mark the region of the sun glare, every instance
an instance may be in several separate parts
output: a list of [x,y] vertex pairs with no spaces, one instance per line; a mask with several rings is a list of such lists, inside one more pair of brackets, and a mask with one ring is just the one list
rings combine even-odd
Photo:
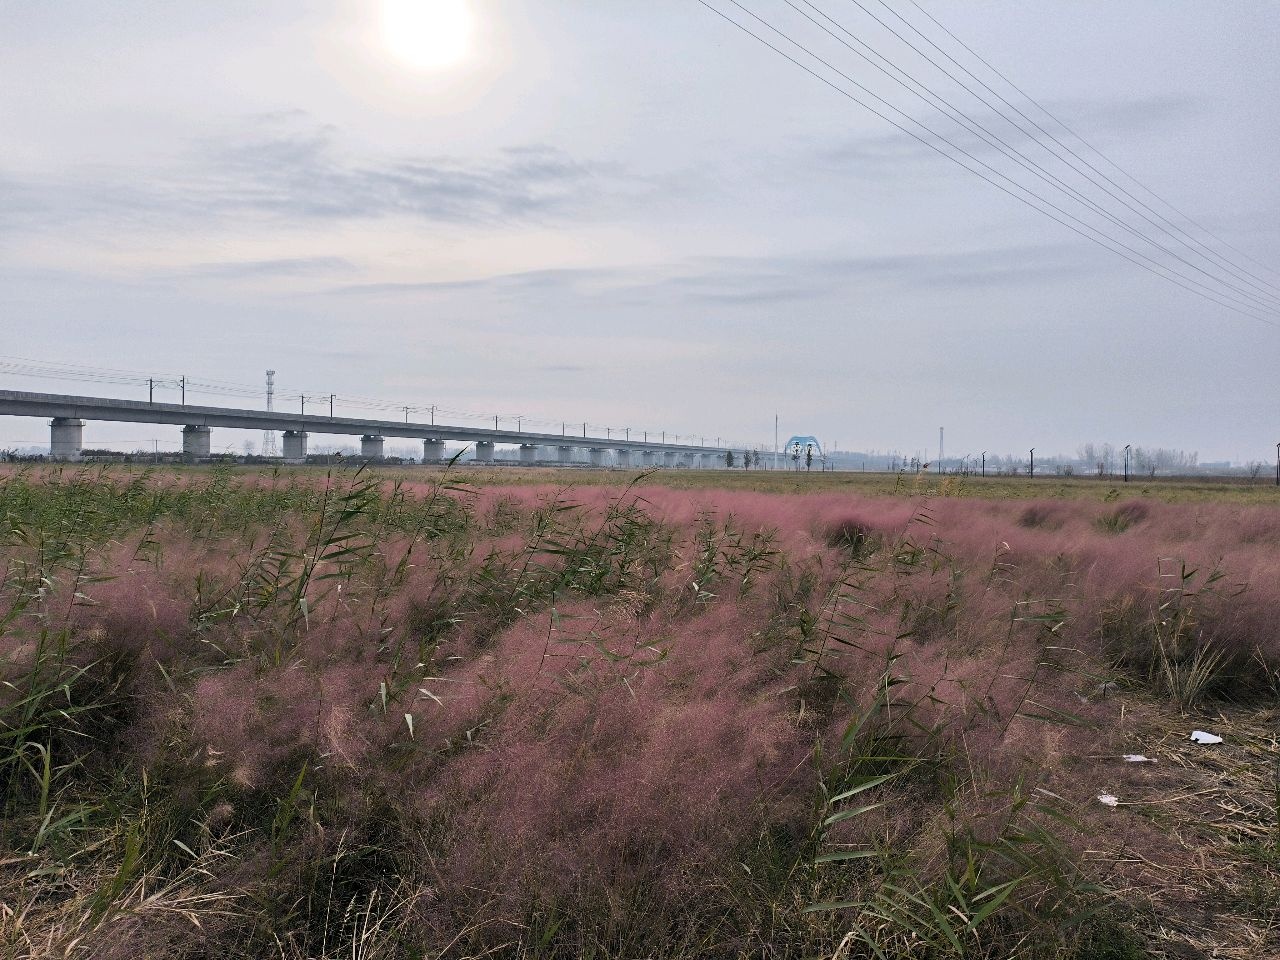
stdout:
[[466,58],[471,48],[475,24],[469,0],[382,0],[382,34],[388,51],[405,65],[419,70],[441,70],[454,66]]

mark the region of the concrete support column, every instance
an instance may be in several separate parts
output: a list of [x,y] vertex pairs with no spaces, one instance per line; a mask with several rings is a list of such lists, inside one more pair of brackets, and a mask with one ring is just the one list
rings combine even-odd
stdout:
[[494,443],[491,441],[478,441],[475,446],[475,460],[479,462],[492,462],[494,459]]
[[715,469],[718,464],[722,462],[719,455],[712,453],[705,453],[701,455],[702,467],[705,469]]
[[538,446],[533,444],[521,444],[519,448],[519,459],[521,464],[527,464],[531,465],[537,463]]
[[561,463],[570,463],[574,462],[575,456],[575,447],[571,445],[561,445],[557,447],[558,459]]
[[631,455],[632,453],[630,449],[617,449],[615,452],[615,462],[618,467],[626,468],[631,466]]
[[658,455],[655,451],[645,450],[641,454],[641,464],[644,466],[654,466],[658,461]]
[[605,460],[606,450],[599,448],[589,448],[589,458],[592,466],[606,466]]
[[380,460],[384,459],[385,440],[382,436],[374,435],[363,435],[361,438],[361,458],[368,460]]
[[662,452],[663,464],[666,467],[675,467],[677,463],[677,452],[673,450],[668,450]]
[[423,459],[424,463],[437,462],[444,459],[445,455],[445,445],[444,441],[435,439],[427,439],[423,441]]
[[63,461],[80,461],[83,444],[83,431],[84,423],[81,419],[56,417],[50,421],[51,437],[51,459]]
[[182,433],[183,449],[184,456],[195,459],[208,458],[211,452],[211,430],[208,426],[194,425],[188,425],[183,427]]
[[285,430],[282,437],[283,449],[283,459],[287,462],[304,462],[307,455],[307,431]]

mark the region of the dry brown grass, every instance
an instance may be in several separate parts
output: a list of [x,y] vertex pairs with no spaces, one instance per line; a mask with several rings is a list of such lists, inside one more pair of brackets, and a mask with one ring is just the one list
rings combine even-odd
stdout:
[[[1209,957],[1238,960],[1280,956],[1280,827],[1277,823],[1277,806],[1280,801],[1280,709],[1225,707],[1187,716],[1139,692],[1123,693],[1123,719],[1106,740],[1115,750],[1100,763],[1098,788],[1118,796],[1119,806],[1102,818],[1086,856],[1101,867],[1117,899],[1136,910],[1151,939],[1153,958]],[[1189,734],[1198,728],[1224,737],[1221,744],[1206,746],[1191,742]],[[1118,759],[1122,752],[1144,754],[1155,763],[1126,763]]]

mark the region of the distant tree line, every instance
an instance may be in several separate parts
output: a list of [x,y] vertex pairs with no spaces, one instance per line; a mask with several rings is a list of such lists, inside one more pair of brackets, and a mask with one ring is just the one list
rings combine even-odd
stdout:
[[[1157,472],[1168,473],[1194,472],[1198,464],[1198,453],[1169,448],[1132,446],[1129,451],[1129,472],[1154,476]],[[1079,446],[1077,453],[1081,461],[1100,476],[1114,474],[1124,471],[1125,448],[1108,443],[1090,443]]]

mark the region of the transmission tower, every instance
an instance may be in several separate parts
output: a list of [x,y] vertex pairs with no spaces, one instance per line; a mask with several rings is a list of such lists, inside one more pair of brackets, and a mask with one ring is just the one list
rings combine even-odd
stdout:
[[[278,456],[276,437],[275,431],[268,430],[263,433],[263,457],[274,457]],[[268,369],[266,373],[266,408],[269,412],[274,410],[274,381],[275,371]]]

